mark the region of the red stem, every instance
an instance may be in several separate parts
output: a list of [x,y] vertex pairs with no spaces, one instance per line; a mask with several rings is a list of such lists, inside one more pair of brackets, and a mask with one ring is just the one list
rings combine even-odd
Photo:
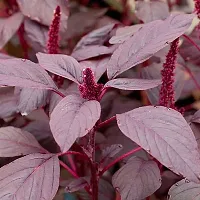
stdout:
[[70,174],[76,178],[79,178],[78,174],[75,173],[77,172],[75,172],[67,166],[64,162],[60,161],[60,165],[66,169]]
[[199,50],[197,51],[200,51],[200,47],[188,36],[184,34],[183,37],[186,39],[194,46]]
[[107,87],[103,89],[99,97],[99,101],[100,101],[108,90],[110,88]]
[[79,156],[87,158],[88,157],[83,154],[79,152],[72,151],[68,151],[66,152],[57,154],[59,155],[57,156],[70,155],[79,155]]
[[142,148],[140,147],[137,148],[132,150],[123,155],[116,159],[108,165],[107,166],[103,168],[103,170],[99,172],[99,176],[103,175],[104,173],[105,172],[118,162],[122,160],[132,154],[137,152],[138,151],[142,150]]
[[113,121],[116,120],[116,116],[114,116],[108,119],[103,122],[101,122],[98,126],[98,128],[102,128],[102,127],[107,125]]
[[146,200],[150,200],[150,196],[146,198]]
[[66,97],[63,93],[58,90],[54,89],[51,90],[60,96],[64,98]]
[[24,37],[24,32],[25,34],[24,28],[24,24],[22,23],[18,31],[18,34],[21,45],[23,49],[24,57],[26,59],[28,59],[28,45]]

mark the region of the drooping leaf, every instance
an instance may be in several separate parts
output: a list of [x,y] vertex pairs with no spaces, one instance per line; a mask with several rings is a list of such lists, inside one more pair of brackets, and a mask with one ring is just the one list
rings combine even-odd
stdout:
[[76,50],[77,51],[72,52],[71,56],[75,58],[76,60],[81,61],[96,57],[103,55],[108,55],[114,52],[113,48],[104,46],[95,45],[91,45],[86,47],[85,48]]
[[89,67],[90,68],[91,68],[94,73],[95,79],[97,81],[99,80],[102,75],[103,75],[106,70],[108,61],[109,61],[110,57],[106,57],[104,58],[92,60],[90,59],[91,60],[87,60],[80,62],[80,66],[81,64],[83,68]]
[[151,22],[152,21],[161,19],[162,20],[166,19],[169,15],[169,13],[170,15],[168,6],[164,1],[156,0],[158,1],[154,1],[148,2],[140,1],[136,2],[136,6],[135,11],[136,16],[145,23]]
[[82,137],[86,135],[93,127],[97,121],[100,117],[101,110],[100,105],[100,103],[94,100],[90,101],[86,101],[80,97],[76,95],[69,95],[60,101],[56,107],[53,111],[50,118],[50,127],[55,139],[63,152],[67,151],[72,145],[78,137]]
[[190,14],[174,14],[169,16],[166,20],[162,21],[163,20],[157,20],[146,24],[129,39],[127,40],[117,48],[113,54],[108,64],[108,75],[109,79],[111,79],[134,66],[143,62],[149,58],[158,51],[166,46],[175,39],[180,36],[188,29],[192,22],[194,15]]
[[15,86],[32,88],[45,89],[57,89],[53,81],[46,71],[37,64],[34,63],[28,60],[26,60],[15,58],[17,59],[12,59],[0,60],[0,85],[2,86],[6,85],[11,86]]
[[68,2],[65,0],[43,0],[42,2],[39,0],[30,1],[28,0],[17,0],[17,2],[22,13],[26,16],[40,23],[48,26],[51,25],[52,19],[53,19],[54,11],[58,5],[61,9],[61,31],[66,31],[67,29],[67,22],[69,13],[68,8]]
[[129,26],[118,28],[116,32],[115,36],[112,37],[109,41],[110,44],[120,44],[124,42],[128,39],[132,37],[135,33],[143,27],[143,24],[137,24],[135,25]]
[[[177,64],[176,67],[175,72],[175,76],[173,85],[175,94],[175,100],[177,101],[179,98],[183,89],[185,83],[184,72],[181,67],[181,66]],[[161,79],[161,73],[162,67],[163,69],[162,63],[154,63],[149,66],[144,68],[141,70],[141,74],[142,78],[155,80],[156,79]],[[151,102],[152,105],[158,105],[159,99],[160,86],[158,86],[158,87],[150,89],[146,91],[150,102]]]
[[18,200],[31,200],[29,199],[36,200],[52,200],[54,197],[58,189],[59,183],[60,170],[58,157],[53,154],[42,154],[36,153],[24,157],[14,161],[7,165],[3,166],[0,170],[0,200],[9,200],[13,199]]
[[192,182],[188,181],[187,179],[183,179],[175,184],[171,187],[168,194],[169,200],[187,200],[191,199],[192,200],[198,200],[200,197],[200,184],[199,184]]
[[145,90],[159,86],[162,83],[161,80],[157,79],[157,80],[138,79],[119,78],[118,79],[114,79],[109,81],[105,84],[105,87],[111,87],[120,89],[125,90]]
[[113,29],[115,25],[116,24],[111,24],[104,26],[100,28],[90,32],[90,33],[83,37],[82,38],[77,44],[74,49],[73,51],[77,51],[78,49],[82,49],[86,47],[86,46],[95,45],[103,45],[105,41],[106,42],[109,38],[109,34]]
[[16,13],[11,16],[7,18],[1,18],[0,21],[0,36],[1,34],[0,43],[0,48],[3,48],[5,44],[9,41],[16,32],[20,26],[22,22],[24,17],[23,16],[20,12],[18,12]]
[[154,161],[146,161],[140,158],[135,157],[131,157],[133,158],[129,159],[128,163],[126,164],[115,173],[112,179],[113,186],[119,190],[122,199],[125,200],[140,200],[145,198],[149,196],[155,192],[161,185],[161,182],[160,171],[157,165]]
[[22,113],[30,113],[32,111],[42,107],[45,106],[48,101],[48,99],[49,91],[47,90],[31,88],[23,88],[20,93],[18,104],[18,111]]
[[39,144],[35,138],[28,132],[26,131],[22,131],[21,129],[8,126],[10,127],[6,127],[0,128],[0,157],[11,157],[24,155],[34,153],[44,153],[45,151]]
[[82,72],[83,68],[81,66],[73,57],[65,55],[54,54],[50,54],[38,53],[36,55],[41,66],[42,67],[48,71],[49,71],[60,76],[64,77],[77,83],[82,83]]
[[38,23],[33,21],[34,20],[26,19],[24,23],[24,27],[25,31],[26,40],[31,47],[37,52],[45,52],[47,44],[48,34],[48,28]]
[[117,115],[117,122],[120,129],[124,134],[139,145],[154,157],[161,163],[176,173],[182,175],[192,181],[199,182],[200,174],[200,168],[198,167],[200,164],[200,155],[198,151],[197,143],[195,139],[194,135],[191,129],[181,114],[175,110],[166,108],[161,106],[156,107],[152,106],[145,106],[133,110],[126,113]]

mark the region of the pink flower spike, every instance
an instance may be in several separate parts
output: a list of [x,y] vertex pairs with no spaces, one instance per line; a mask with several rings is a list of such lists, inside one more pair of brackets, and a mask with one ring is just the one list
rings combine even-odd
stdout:
[[59,33],[60,21],[61,17],[61,13],[60,6],[57,6],[57,7],[54,13],[54,17],[51,25],[49,30],[48,37],[49,35],[47,47],[48,49],[48,53],[51,54],[57,54],[58,52]]
[[98,100],[100,95],[103,88],[103,85],[101,84],[97,84],[95,81],[95,79],[93,71],[89,68],[85,68],[83,71],[83,84],[79,85],[79,90],[81,94],[82,98],[90,100]]
[[175,105],[174,90],[173,86],[174,80],[174,73],[176,61],[178,50],[179,38],[178,38],[172,42],[171,47],[166,57],[166,61],[163,65],[163,70],[161,71],[162,79],[162,84],[161,88],[160,93],[159,105],[175,109]]

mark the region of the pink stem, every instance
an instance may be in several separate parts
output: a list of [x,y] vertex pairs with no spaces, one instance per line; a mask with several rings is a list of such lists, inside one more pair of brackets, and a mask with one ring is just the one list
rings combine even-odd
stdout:
[[23,49],[24,57],[26,60],[28,57],[28,45],[24,37],[24,32],[25,34],[24,28],[24,24],[21,24],[21,25],[18,31],[18,34],[21,45]]
[[79,156],[87,158],[85,155],[79,152],[72,151],[68,151],[66,152],[57,154],[59,155],[57,156],[70,155],[79,155]]
[[66,169],[70,174],[76,178],[79,178],[78,174],[75,173],[77,172],[75,172],[67,166],[64,162],[60,161],[60,165]]
[[105,167],[104,168],[103,170],[99,172],[99,176],[103,175],[104,173],[105,172],[118,162],[122,160],[132,154],[137,152],[138,151],[142,150],[142,148],[140,147],[137,148],[132,150],[121,156],[115,160]]
[[190,43],[198,49],[198,51],[200,51],[200,47],[188,36],[184,34],[183,37],[187,39]]
[[60,96],[64,98],[66,97],[63,93],[58,90],[54,89],[51,90]]
[[67,157],[71,167],[73,168],[71,169],[75,172],[77,172],[77,169],[74,161],[72,157],[72,155],[67,154]]
[[101,122],[98,126],[98,128],[102,128],[102,127],[107,125],[111,122],[115,120],[116,120],[116,116],[114,116],[108,119],[103,122]]
[[108,90],[110,88],[107,87],[103,89],[99,97],[99,101],[100,101]]

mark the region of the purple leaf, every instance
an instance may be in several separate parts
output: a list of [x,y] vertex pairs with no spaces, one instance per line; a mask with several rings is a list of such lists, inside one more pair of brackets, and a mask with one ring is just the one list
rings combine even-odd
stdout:
[[113,186],[119,190],[122,199],[131,200],[140,200],[145,198],[149,196],[155,192],[161,185],[161,182],[160,171],[157,165],[154,161],[146,161],[140,158],[135,157],[131,157],[133,158],[129,159],[128,163],[126,164],[115,173],[112,179]]
[[190,121],[192,122],[199,123],[200,123],[200,110],[197,111],[197,113],[196,111]]
[[100,117],[101,110],[100,103],[94,100],[90,101],[86,101],[80,97],[76,95],[69,95],[60,101],[59,103],[53,111],[50,118],[50,124],[51,130],[55,139],[59,145],[61,149],[62,153],[68,150],[72,145],[78,137],[82,137],[86,135],[93,127],[97,121]]
[[115,79],[108,81],[105,85],[105,87],[111,87],[120,89],[125,90],[145,90],[159,86],[162,83],[161,80],[155,80],[139,79],[135,79],[121,78],[117,78],[119,79]]
[[12,59],[0,60],[0,85],[16,86],[23,87],[33,88],[44,89],[57,89],[57,88],[53,81],[46,71],[39,66],[39,65],[32,62],[28,60],[19,59],[15,58],[17,59]]
[[13,36],[16,32],[20,26],[22,22],[24,17],[23,16],[20,12],[18,12],[7,18],[1,18],[0,21],[0,33],[1,37],[0,42],[0,48],[4,47],[4,46]]
[[61,182],[61,186],[64,186],[65,187],[65,191],[68,193],[76,192],[77,191],[84,188],[84,187],[88,185],[88,183],[83,177],[79,177],[81,178],[69,180]]
[[0,199],[3,200],[13,199],[18,200],[45,200],[52,200],[54,197],[58,189],[59,183],[60,170],[58,157],[52,154],[41,154],[35,153],[37,154],[32,154],[21,158],[16,160],[11,163],[0,168]]
[[8,59],[15,58],[9,55],[4,53],[0,53],[0,59]]
[[30,2],[29,0],[17,0],[17,2],[22,13],[26,16],[40,23],[48,26],[51,25],[52,19],[53,19],[54,11],[58,5],[59,6],[60,6],[62,14],[61,15],[61,31],[66,31],[67,29],[67,23],[69,11],[68,10],[68,2],[65,0],[43,0],[42,2],[39,0],[35,0]]
[[[156,79],[161,79],[161,77],[162,63],[153,63],[153,64],[147,67],[143,68],[141,72],[142,78],[155,80]],[[175,73],[175,80],[173,84],[175,93],[175,100],[177,101],[179,98],[183,89],[183,87],[185,83],[184,75],[184,71],[182,70],[180,65],[177,64],[176,66]],[[152,105],[157,105],[159,101],[159,97],[160,87],[159,85],[158,87],[150,89],[146,91],[149,99]]]
[[104,46],[94,45],[90,45],[92,46],[88,46],[82,49],[79,49],[72,52],[71,56],[75,58],[76,60],[81,61],[96,57],[103,55],[107,55],[113,53],[113,48]]
[[152,106],[145,106],[133,110],[126,113],[117,115],[117,122],[120,129],[125,135],[135,142],[149,153],[154,157],[161,163],[176,173],[182,175],[192,181],[199,182],[200,176],[200,155],[198,151],[197,143],[195,139],[194,135],[191,129],[181,114],[175,110],[166,108],[161,106],[156,107]]
[[32,112],[32,111],[42,107],[45,106],[48,101],[48,99],[49,91],[47,90],[31,88],[23,88],[20,93],[18,104],[18,111],[21,113],[28,113]]
[[29,132],[38,140],[38,141],[42,146],[43,147],[49,151],[49,152],[53,153],[57,153],[59,150],[59,148],[52,134],[50,129],[49,122],[47,121],[36,120],[31,122],[26,126],[22,129]]
[[24,155],[34,153],[44,153],[45,151],[39,144],[37,141],[29,132],[21,130],[21,129],[8,126],[10,127],[6,127],[0,128],[0,149],[1,147],[0,153],[0,157],[11,157]]
[[198,200],[200,197],[200,184],[199,184],[192,182],[189,181],[185,179],[183,179],[175,184],[171,187],[168,194],[169,200],[190,200],[188,199],[194,200]]
[[135,11],[136,16],[145,23],[151,22],[152,21],[161,19],[162,20],[166,19],[169,15],[170,15],[168,6],[165,2],[157,0],[158,1],[154,1],[148,2],[140,1],[136,2],[136,6]]
[[0,87],[0,118],[6,118],[11,116],[17,112],[17,104],[19,97],[19,95],[14,93],[14,89],[11,87]]
[[48,28],[39,24],[39,23],[33,21],[28,19],[26,19],[24,23],[24,25],[26,40],[31,47],[37,52],[45,52],[46,50],[48,35]]
[[137,24],[135,25],[129,26],[118,28],[116,32],[115,36],[112,37],[109,41],[110,44],[120,44],[124,42],[128,39],[132,37],[135,33],[143,27],[143,24]]
[[96,82],[99,80],[106,70],[107,68],[107,64],[110,58],[108,57],[103,58],[94,60],[87,60],[80,62],[80,66],[81,64],[83,68],[89,67],[90,68],[91,68],[94,73],[95,78]]
[[68,29],[66,33],[66,39],[71,39],[77,37],[83,36],[86,32],[87,33],[93,29],[98,19],[106,13],[107,9],[89,9],[86,11],[84,10],[72,13],[69,17],[68,22]]
[[113,29],[115,25],[116,24],[110,24],[105,26],[90,32],[90,33],[83,37],[82,38],[77,44],[74,49],[73,51],[77,51],[78,49],[82,49],[90,45],[103,45],[105,41],[106,42],[109,38],[109,35],[110,33]]
[[46,70],[58,75],[66,78],[77,83],[82,83],[82,72],[83,68],[81,66],[73,57],[65,55],[54,54],[50,54],[38,53],[36,55],[38,59],[40,65]]
[[173,14],[168,17],[165,21],[159,20],[154,21],[147,24],[143,25],[143,28],[138,31],[129,39],[118,47],[113,54],[108,64],[108,75],[109,79],[111,79],[134,66],[143,62],[148,59],[154,54],[166,46],[175,39],[180,36],[188,29],[192,22],[194,15],[192,14]]
[[111,159],[123,149],[123,146],[120,144],[114,144],[110,146],[108,146],[102,149],[101,158],[101,166],[106,166]]

